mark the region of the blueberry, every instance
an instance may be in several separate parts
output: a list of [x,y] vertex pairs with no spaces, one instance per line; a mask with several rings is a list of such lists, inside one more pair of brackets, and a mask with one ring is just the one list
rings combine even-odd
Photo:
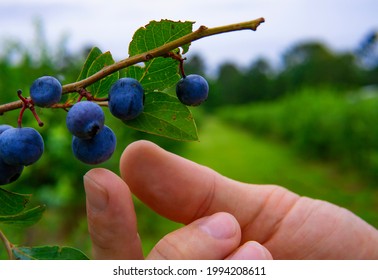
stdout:
[[62,94],[62,86],[60,82],[56,78],[49,76],[43,76],[34,81],[30,89],[30,96],[34,103],[36,105],[40,107],[48,107],[53,105],[59,102],[61,98]]
[[133,119],[140,115],[142,113],[144,105],[143,103],[144,99],[144,90],[140,83],[136,80],[132,78],[122,78],[115,82],[112,86],[109,93],[109,103],[108,103],[111,114],[120,119],[125,121]]
[[0,125],[0,134],[6,130],[14,127],[11,127],[13,126],[8,125]]
[[109,159],[112,155],[115,149],[116,145],[116,137],[113,131],[109,127],[105,126],[103,128],[97,135],[90,139],[84,139],[73,136],[72,145],[72,149],[75,157],[81,161],[87,164],[98,164],[103,162]]
[[208,98],[209,87],[207,82],[201,75],[192,74],[183,78],[177,83],[176,88],[176,92],[177,96],[181,103],[190,106],[197,106],[204,102]]
[[93,137],[103,128],[105,120],[105,116],[103,111],[101,107],[96,103],[89,101],[82,101],[75,104],[69,111],[66,118],[66,124],[68,129],[74,136],[85,139],[88,139]]
[[18,165],[20,166],[9,165],[6,163],[0,158],[0,185],[3,185],[8,184],[18,179],[20,176],[24,168],[24,166]]
[[[3,185],[8,184],[16,180],[21,174],[24,168],[23,166],[18,166],[10,165],[6,163],[0,157],[0,185]],[[12,126],[8,125],[0,125],[0,135],[5,131],[8,129],[13,128]]]
[[3,161],[9,165],[22,166],[26,166],[34,163],[42,156],[44,149],[44,143],[42,138],[38,131],[32,128],[24,127],[26,128],[11,128],[6,130],[1,133],[0,138],[0,157]]

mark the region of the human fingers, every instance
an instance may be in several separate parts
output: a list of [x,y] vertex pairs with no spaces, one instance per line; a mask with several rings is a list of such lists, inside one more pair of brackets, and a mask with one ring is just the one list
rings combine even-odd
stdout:
[[140,240],[137,231],[137,227],[136,218],[130,191],[128,187],[124,181],[112,172],[105,169],[96,168],[91,170],[84,175],[84,185],[86,194],[87,208],[88,227],[93,246],[93,255],[95,259],[142,259],[143,257]]
[[227,213],[221,212],[197,220],[182,228],[168,234],[159,241],[151,251],[147,258],[148,259],[163,259],[167,260],[178,259],[223,259],[226,257],[237,248],[240,242],[241,234],[239,224],[233,216]]
[[270,252],[263,246],[257,242],[255,241],[248,241],[237,249],[237,250],[227,257],[228,260],[272,260],[273,258]]
[[206,167],[200,165],[168,152],[148,141],[138,141],[128,145],[121,158],[120,166],[122,178],[126,181],[132,192],[158,213],[172,220],[187,224],[201,217],[210,215],[217,212],[227,212],[232,214],[239,222],[243,230],[243,242],[255,240],[261,243],[268,239],[276,231],[276,227],[299,197],[283,188],[272,186],[261,186],[245,184],[231,180]]
[[121,175],[136,195],[157,212],[166,217],[186,224],[199,218],[223,211],[230,213],[237,219],[242,229],[242,238],[241,243],[254,240],[265,246],[276,259],[310,259],[375,258],[378,254],[377,246],[369,246],[377,243],[378,237],[377,230],[347,210],[326,202],[299,196],[281,187],[275,186],[261,186],[241,183],[224,177],[212,170],[168,152],[149,142],[141,141],[132,144],[126,149],[121,159]]

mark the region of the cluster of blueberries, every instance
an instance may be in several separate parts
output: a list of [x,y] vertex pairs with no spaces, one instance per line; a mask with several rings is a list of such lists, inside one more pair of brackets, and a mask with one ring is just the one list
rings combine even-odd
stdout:
[[[0,185],[8,184],[19,178],[25,166],[33,164],[42,156],[44,149],[44,142],[42,137],[38,131],[33,128],[27,127],[19,127],[15,128],[8,125],[0,125]],[[62,91],[62,87],[60,83],[55,77],[45,76],[34,81],[30,89],[30,97],[35,105],[41,107],[48,107],[56,103],[61,99]]]
[[[72,143],[72,148],[74,156],[86,164],[98,164],[110,159],[116,147],[116,137],[114,133],[105,123],[105,117],[102,108],[95,102],[86,100],[75,103],[67,113],[66,122],[67,128],[73,136]],[[25,166],[33,164],[42,156],[44,149],[44,142],[38,131],[29,127],[14,127],[7,125],[0,125],[0,185],[8,184],[19,178]],[[144,89],[138,81],[132,78],[121,78],[111,86],[108,97],[108,107],[112,115],[124,121],[135,119],[144,111]],[[176,92],[178,99],[184,104],[190,106],[198,106],[207,99],[209,88],[207,81],[200,75],[193,74],[184,77],[177,83]],[[34,81],[30,89],[30,98],[35,106],[42,107],[49,107],[59,102],[62,95],[62,86],[56,78],[49,76],[43,76]]]
[[[105,119],[104,113],[102,109],[98,104],[91,101],[82,101],[75,104],[69,111],[66,118],[66,123],[68,130],[73,134],[72,149],[75,157],[87,164],[97,164],[105,161],[110,158],[114,151],[116,146],[116,138],[114,133],[109,127],[104,125]],[[108,98],[108,106],[112,115],[124,121],[134,119],[142,113],[144,106],[144,90],[137,80],[130,78],[121,78],[115,83],[111,87]]]

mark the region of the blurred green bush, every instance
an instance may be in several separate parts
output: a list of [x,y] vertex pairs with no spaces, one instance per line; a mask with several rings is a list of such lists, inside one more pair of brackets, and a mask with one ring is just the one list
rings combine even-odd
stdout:
[[242,126],[255,133],[290,143],[293,148],[303,156],[315,159],[328,160],[338,162],[341,167],[354,168],[373,179],[378,181],[378,131],[376,127],[378,120],[378,91],[372,92],[367,96],[364,91],[355,91],[348,94],[341,94],[337,91],[332,89],[314,90],[308,88],[273,102],[226,107],[219,110],[218,115],[223,119]]

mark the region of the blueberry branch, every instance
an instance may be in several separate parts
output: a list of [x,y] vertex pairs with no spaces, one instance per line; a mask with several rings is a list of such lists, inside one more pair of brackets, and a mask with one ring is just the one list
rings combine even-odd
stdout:
[[[66,109],[70,108],[75,104],[68,103],[64,103],[66,104],[57,104],[53,105],[50,107],[48,108],[59,109]],[[91,99],[94,101],[100,106],[107,107],[108,105],[108,101],[103,100],[100,98]]]
[[[203,38],[228,32],[243,30],[251,30],[255,31],[259,25],[265,21],[264,18],[259,18],[254,20],[250,21],[233,24],[211,28],[202,25],[196,30],[180,38],[163,45],[154,49],[141,54],[129,57],[106,67],[105,67],[96,73],[82,80],[72,83],[64,85],[62,89],[62,93],[65,94],[73,92],[78,92],[90,85],[113,73],[138,63],[145,62],[154,58],[167,56],[168,53],[177,48],[192,42]],[[5,112],[21,108],[23,107],[23,102],[20,100],[9,103],[0,105],[0,115]]]

